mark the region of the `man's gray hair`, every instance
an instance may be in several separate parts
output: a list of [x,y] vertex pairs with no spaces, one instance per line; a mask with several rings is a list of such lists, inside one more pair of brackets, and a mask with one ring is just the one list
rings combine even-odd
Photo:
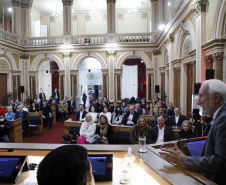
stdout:
[[213,97],[213,94],[218,92],[219,93],[220,93],[222,97],[221,100],[222,103],[226,103],[226,85],[223,81],[215,79],[210,79],[212,80],[207,80],[202,83],[202,85],[208,85],[209,89],[208,87],[208,91],[211,97],[212,95]]

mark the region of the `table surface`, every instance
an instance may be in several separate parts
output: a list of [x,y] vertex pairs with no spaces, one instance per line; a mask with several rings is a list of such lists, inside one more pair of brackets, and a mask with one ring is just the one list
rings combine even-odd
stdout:
[[[120,184],[121,173],[123,168],[123,160],[124,156],[127,152],[128,147],[132,147],[132,151],[136,156],[136,162],[134,167],[131,173],[131,182],[128,184],[140,184],[144,185],[149,184],[208,184],[215,184],[204,177],[197,173],[192,172],[187,169],[170,163],[161,158],[158,154],[159,149],[154,148],[153,145],[147,145],[148,153],[138,153],[138,145],[82,145],[88,150],[89,154],[113,154],[113,182],[96,182],[97,185],[111,185]],[[12,143],[0,143],[1,150],[12,148],[15,150],[11,153],[5,152],[0,153],[0,155],[16,155],[39,156],[44,156],[54,149],[64,144],[30,144],[22,143],[18,144]],[[22,172],[16,184],[24,182],[23,185],[28,185],[25,181],[34,181],[36,178],[36,173],[37,172],[33,171]],[[36,184],[34,183],[29,185]]]

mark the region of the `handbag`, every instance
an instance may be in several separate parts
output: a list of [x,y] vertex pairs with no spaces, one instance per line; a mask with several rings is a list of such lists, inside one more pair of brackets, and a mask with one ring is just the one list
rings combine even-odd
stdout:
[[104,144],[104,141],[103,143],[102,139],[95,137],[94,140],[94,142],[92,143],[97,144]]

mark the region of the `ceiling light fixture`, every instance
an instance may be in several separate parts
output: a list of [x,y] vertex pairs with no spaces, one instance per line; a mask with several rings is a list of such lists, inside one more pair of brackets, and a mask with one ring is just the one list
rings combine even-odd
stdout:
[[94,10],[93,9],[90,13],[90,16],[96,17],[100,15],[100,12],[94,9],[97,9],[95,8],[96,6],[94,2],[94,0],[92,0],[92,4],[91,5]]
[[162,24],[157,28],[161,31],[163,31],[165,27],[165,24]]
[[54,11],[56,12],[52,12],[52,15],[56,17],[63,15],[62,14],[62,12],[58,11]]
[[137,9],[129,9],[128,12],[130,14],[137,13]]
[[8,11],[11,12],[12,12],[12,8],[8,8]]

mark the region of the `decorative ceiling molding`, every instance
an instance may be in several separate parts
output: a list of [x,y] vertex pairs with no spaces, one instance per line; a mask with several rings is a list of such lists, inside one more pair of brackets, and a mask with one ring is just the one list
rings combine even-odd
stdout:
[[77,21],[77,15],[73,15],[72,17],[72,21],[75,22]]
[[124,20],[124,15],[123,14],[119,14],[117,15],[118,19],[119,20]]
[[141,13],[141,20],[146,20],[147,18],[148,13],[147,15],[147,13],[143,13],[142,15]]
[[10,70],[10,68],[7,62],[3,60],[0,60],[0,69]]

